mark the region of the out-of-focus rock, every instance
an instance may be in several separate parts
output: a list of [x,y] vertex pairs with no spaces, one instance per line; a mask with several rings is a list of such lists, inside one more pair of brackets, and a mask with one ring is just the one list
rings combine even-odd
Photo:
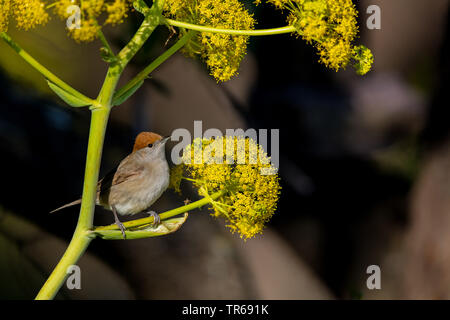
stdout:
[[[35,268],[33,272],[41,275],[42,281],[37,288],[45,283],[43,281],[47,277],[59,261],[67,247],[68,243],[49,234],[41,230],[37,227],[22,219],[9,213],[2,213],[0,224],[0,232],[9,239],[14,242],[23,258],[21,259]],[[69,290],[63,285],[60,295],[58,297],[67,297],[73,299],[133,299],[134,295],[127,282],[116,272],[109,266],[96,257],[86,252],[77,264],[80,268],[81,272],[81,290],[75,289]],[[27,274],[26,276],[20,277],[21,281],[28,279],[34,279],[33,283],[27,285],[32,288],[37,284],[36,279],[39,279],[38,275]],[[14,266],[14,261],[9,261],[10,265],[10,269],[23,270],[27,265],[23,263],[19,266]],[[5,250],[1,250],[0,257],[5,254]]]
[[419,132],[423,125],[423,121],[426,110],[426,105],[424,97],[413,88],[407,84],[403,78],[396,74],[390,73],[373,73],[362,79],[352,82],[352,86],[351,102],[353,111],[349,119],[350,129],[347,133],[347,139],[349,144],[355,151],[366,152],[385,144],[394,133],[413,134]]
[[267,228],[261,237],[243,242],[236,239],[236,246],[240,255],[245,263],[248,269],[249,276],[255,287],[258,299],[300,299],[304,300],[317,299],[333,299],[333,295],[308,266],[304,263],[290,246],[276,233]]
[[[432,5],[431,2],[424,1],[398,0],[394,1],[374,0],[361,0],[359,4],[362,20],[361,29],[365,39],[364,43],[373,51],[375,58],[374,68],[378,71],[407,71],[412,65],[416,65],[418,60],[431,53],[435,53],[438,48],[439,43],[446,20],[445,14],[449,4],[449,0],[433,0]],[[366,27],[366,19],[370,16],[365,12],[369,5],[378,5],[381,10],[381,30],[368,30]]]
[[404,272],[405,284],[405,297],[415,299],[450,299],[450,198],[449,194],[450,186],[450,143],[447,143],[429,156],[425,163],[421,174],[415,186],[411,200],[411,225],[406,238],[407,254]]

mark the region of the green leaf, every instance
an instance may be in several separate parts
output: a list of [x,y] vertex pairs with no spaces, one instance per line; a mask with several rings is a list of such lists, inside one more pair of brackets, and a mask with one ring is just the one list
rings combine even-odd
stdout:
[[124,102],[130,97],[143,85],[144,81],[145,80],[142,80],[124,92],[114,96],[113,99],[112,105],[115,106],[121,105]]
[[64,101],[68,104],[73,107],[82,107],[87,106],[92,104],[93,103],[89,100],[83,99],[84,98],[77,97],[66,91],[50,81],[47,80],[49,87]]
[[[161,222],[157,227],[148,226],[137,229],[127,229],[125,232],[126,236],[126,240],[133,239],[139,239],[160,236],[166,235],[174,232],[178,230],[184,223],[188,217],[188,213],[186,213],[181,217],[161,221]],[[120,230],[101,230],[93,232],[101,238],[107,240],[120,240],[124,238]]]

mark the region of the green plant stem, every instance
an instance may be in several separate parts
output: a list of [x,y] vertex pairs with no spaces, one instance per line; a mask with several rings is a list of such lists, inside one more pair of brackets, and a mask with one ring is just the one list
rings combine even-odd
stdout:
[[[205,197],[199,200],[183,206],[164,212],[159,215],[161,220],[165,220],[170,218],[201,207],[210,203],[211,203],[211,200],[216,200],[226,192],[224,191],[219,191],[207,197]],[[124,228],[131,229],[136,228],[148,225],[153,223],[153,217],[149,217],[145,218],[129,221],[122,224],[126,227]],[[110,230],[118,230],[118,226],[116,224],[112,224],[112,225],[96,227],[92,232],[94,233],[99,232]]]
[[109,101],[108,95],[112,96],[113,93],[108,76],[103,87],[107,89],[101,91],[101,97],[98,104],[102,107],[97,107],[92,110],[92,115],[87,154],[82,200],[77,226],[71,241],[65,253],[45,283],[36,297],[36,300],[51,299],[54,297],[64,282],[67,275],[67,271],[70,266],[76,264],[78,260],[84,252],[92,239],[92,235],[87,232],[92,228],[95,205],[97,185],[98,178],[104,139],[110,109],[107,105],[103,105],[104,101]]
[[67,275],[68,268],[72,265],[75,264],[85,251],[88,246],[90,242],[93,238],[86,233],[86,231],[82,231],[81,229],[77,228],[73,236],[71,243],[53,271],[51,275],[47,280],[44,285],[39,292],[35,299],[38,300],[46,300],[53,299],[61,287]]
[[93,100],[87,97],[66,83],[42,65],[24,50],[8,35],[4,32],[0,32],[0,36],[5,42],[7,44],[15,51],[28,63],[36,70],[42,74],[47,79],[66,91],[70,93],[76,97],[78,97],[83,100],[94,102]]
[[282,34],[295,32],[297,30],[292,26],[287,26],[276,28],[267,29],[251,30],[239,30],[216,28],[192,24],[171,19],[165,19],[164,21],[168,24],[174,26],[191,30],[202,32],[218,33],[227,34],[237,35],[258,36],[262,36]]
[[136,85],[143,80],[145,80],[151,72],[152,72],[158,67],[175,53],[183,47],[192,37],[195,33],[195,31],[189,31],[184,35],[172,46],[152,62],[137,75],[131,80],[116,92],[115,97],[120,96],[125,92]]
[[92,111],[92,116],[88,147],[82,200],[79,218],[75,232],[69,245],[63,256],[37,295],[35,300],[46,300],[54,298],[62,285],[67,275],[68,268],[76,263],[85,251],[93,237],[87,231],[92,227],[93,221],[93,216],[95,208],[96,188],[99,172],[104,136],[109,114],[109,108],[104,107],[102,108],[97,108]]
[[[120,51],[117,57],[122,68],[124,68],[126,65],[142,46],[156,28],[161,22],[163,18],[162,13],[164,2],[164,0],[154,0],[152,7],[148,9],[148,13],[146,14],[143,22],[138,30],[134,35],[130,42]],[[147,8],[144,1],[139,0],[134,2],[139,4],[143,7]]]
[[97,33],[99,38],[103,45],[107,50],[112,57],[115,57],[115,55],[109,43],[104,35],[104,34],[100,27]]
[[121,51],[118,55],[118,61],[109,67],[106,77],[97,99],[91,107],[92,113],[85,172],[82,200],[77,226],[71,241],[65,253],[45,283],[36,297],[36,299],[52,299],[57,293],[63,284],[67,276],[67,271],[70,266],[76,264],[78,260],[84,252],[95,235],[90,232],[93,226],[93,219],[95,207],[97,184],[104,139],[113,96],[118,82],[125,67],[160,23],[160,19],[164,0],[155,0],[151,9],[152,14],[145,17],[143,22],[138,30],[131,40]]

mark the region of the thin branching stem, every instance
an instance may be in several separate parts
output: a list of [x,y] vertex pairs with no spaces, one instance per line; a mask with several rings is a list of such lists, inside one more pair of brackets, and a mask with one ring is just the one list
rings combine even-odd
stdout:
[[193,24],[179,21],[171,19],[164,19],[165,23],[177,27],[201,32],[216,33],[228,34],[235,35],[258,36],[262,36],[275,35],[294,32],[297,30],[292,26],[287,26],[275,28],[254,30],[240,30],[217,28],[211,27]]

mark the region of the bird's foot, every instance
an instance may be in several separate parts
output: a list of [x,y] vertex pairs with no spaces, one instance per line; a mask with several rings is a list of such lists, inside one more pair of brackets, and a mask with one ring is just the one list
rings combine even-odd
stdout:
[[123,239],[127,239],[126,238],[125,230],[126,230],[125,226],[121,223],[119,219],[115,208],[113,207],[112,206],[112,210],[114,217],[116,225],[118,226],[122,233],[123,237]]
[[152,226],[155,227],[160,224],[161,220],[159,215],[154,211],[149,211],[145,213],[148,213],[152,218],[153,216],[153,222]]
[[126,235],[125,232],[126,228],[125,227],[120,221],[116,220],[116,222],[115,222],[117,226],[118,226],[122,233],[123,237],[123,239],[126,239]]

